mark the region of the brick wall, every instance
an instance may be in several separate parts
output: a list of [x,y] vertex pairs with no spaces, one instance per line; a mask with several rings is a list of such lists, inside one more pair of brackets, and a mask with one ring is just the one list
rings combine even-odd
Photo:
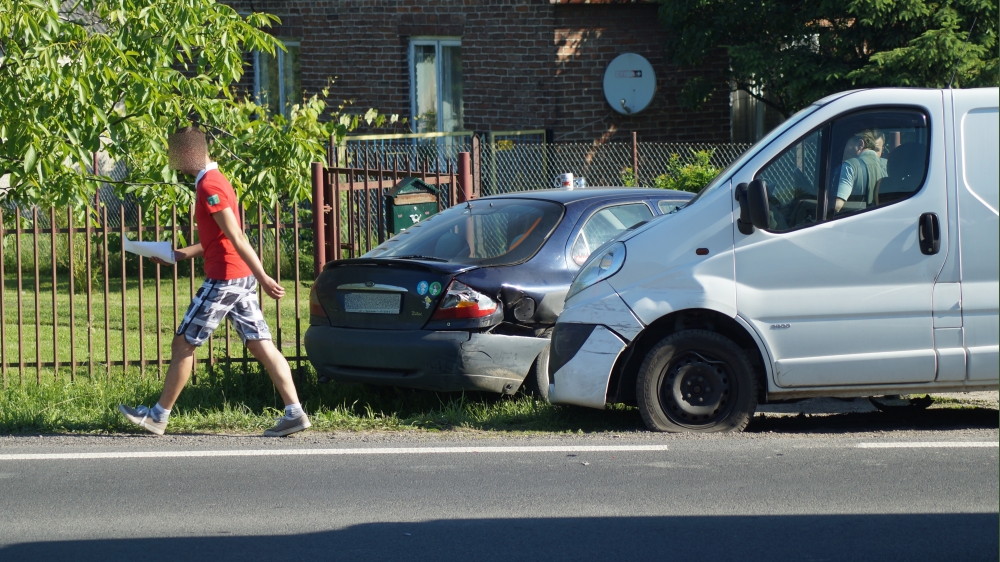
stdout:
[[[683,70],[667,63],[663,50],[665,33],[657,17],[657,4],[600,5],[574,4],[555,6],[554,46],[556,50],[555,73],[556,141],[585,141],[630,140],[632,131],[637,131],[640,141],[677,142],[729,142],[730,128],[728,89],[724,74],[727,61],[722,57],[713,64],[697,70]],[[628,52],[634,52],[648,59],[656,73],[657,91],[649,107],[635,115],[622,115],[611,109],[604,97],[603,78],[606,67],[616,56]],[[696,112],[680,107],[677,97],[684,80],[697,74],[718,84],[718,89],[701,111]]]
[[[225,0],[240,12],[261,11],[278,15],[283,23],[271,30],[278,37],[300,39],[304,90],[313,93],[326,86],[329,77],[336,78],[331,90],[333,100],[355,100],[359,112],[370,107],[410,118],[408,48],[410,36],[461,36],[463,62],[465,129],[476,131],[551,128],[559,141],[599,142],[624,139],[635,129],[644,141],[698,141],[725,142],[729,140],[729,99],[721,89],[704,111],[694,114],[679,107],[676,98],[682,73],[663,62],[661,33],[654,4],[594,5],[553,5],[547,0],[371,0],[264,1]],[[619,53],[632,51],[649,58],[657,74],[658,90],[651,107],[637,116],[620,116],[605,103],[601,87],[604,68]],[[724,59],[718,66],[700,72],[716,73],[724,69]],[[244,79],[244,87],[252,86],[252,71]]]

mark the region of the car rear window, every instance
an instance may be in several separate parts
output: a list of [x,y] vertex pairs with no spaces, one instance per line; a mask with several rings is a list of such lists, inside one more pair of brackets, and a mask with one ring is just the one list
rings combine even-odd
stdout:
[[403,231],[372,250],[365,257],[429,258],[464,264],[490,266],[509,265],[525,261],[534,255],[559,223],[563,215],[563,206],[554,202],[529,199],[505,198],[474,201],[448,209]]

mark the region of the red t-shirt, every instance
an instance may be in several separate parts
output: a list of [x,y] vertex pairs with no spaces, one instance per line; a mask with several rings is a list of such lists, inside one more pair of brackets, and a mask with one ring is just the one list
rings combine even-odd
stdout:
[[217,280],[228,280],[252,276],[250,268],[238,254],[232,241],[228,239],[212,215],[227,208],[231,208],[242,231],[241,216],[237,197],[230,183],[217,169],[209,169],[196,186],[196,209],[195,213],[199,237],[204,253],[204,270],[207,278]]

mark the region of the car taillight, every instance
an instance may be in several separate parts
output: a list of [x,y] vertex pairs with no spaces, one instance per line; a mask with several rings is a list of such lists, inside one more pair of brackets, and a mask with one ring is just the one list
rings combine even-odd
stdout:
[[483,318],[496,312],[498,305],[497,301],[484,294],[479,292],[460,282],[454,280],[449,286],[440,303],[432,316],[432,320],[445,320],[479,318]]
[[316,286],[315,285],[310,289],[309,306],[309,311],[310,315],[327,318],[328,315],[318,299]]

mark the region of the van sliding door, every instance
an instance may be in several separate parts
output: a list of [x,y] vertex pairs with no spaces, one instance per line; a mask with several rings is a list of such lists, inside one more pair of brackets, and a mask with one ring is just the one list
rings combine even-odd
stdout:
[[[957,90],[948,93],[953,95],[956,144],[959,150],[955,158],[959,217],[959,238],[961,242],[961,318],[953,332],[960,334],[950,343],[967,349],[967,377],[970,382],[997,381],[1000,368],[998,309],[1000,305],[1000,288],[998,284],[1000,252],[1000,231],[998,218],[1000,171],[998,156],[1000,150],[997,88],[976,90]],[[943,349],[948,342],[941,341],[938,347]]]

